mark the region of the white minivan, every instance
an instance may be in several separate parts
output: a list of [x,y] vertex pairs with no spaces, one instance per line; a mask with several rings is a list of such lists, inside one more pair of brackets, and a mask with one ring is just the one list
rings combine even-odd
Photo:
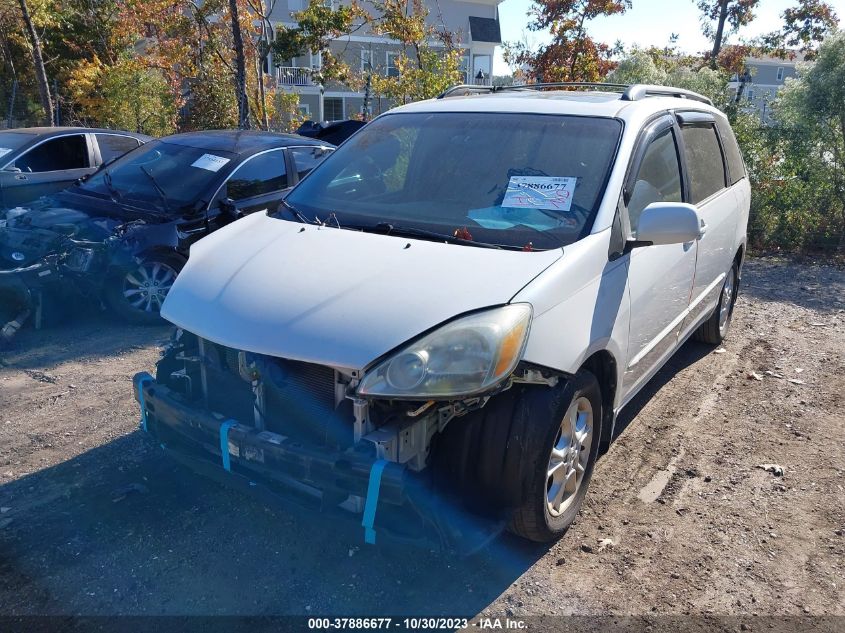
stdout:
[[160,313],[178,328],[155,373],[134,377],[144,429],[176,457],[236,481],[261,485],[328,512],[358,516],[368,543],[379,533],[412,541],[433,534],[444,543],[481,538],[478,525],[501,525],[526,538],[543,542],[560,536],[577,515],[601,447],[612,439],[615,417],[688,337],[718,345],[729,329],[745,250],[750,190],[741,155],[725,115],[699,94],[667,87],[550,84],[505,88],[457,87],[438,98],[393,109],[361,129],[292,190],[278,211],[248,216],[197,242]]

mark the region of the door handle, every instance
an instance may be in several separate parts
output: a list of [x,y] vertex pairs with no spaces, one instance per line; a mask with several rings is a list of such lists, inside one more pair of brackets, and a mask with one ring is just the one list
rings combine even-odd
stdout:
[[707,225],[703,219],[701,219],[700,222],[700,226],[699,239],[701,239],[706,233],[707,229]]
[[28,180],[27,176],[22,174],[17,174],[15,177],[16,180],[24,180],[24,181]]

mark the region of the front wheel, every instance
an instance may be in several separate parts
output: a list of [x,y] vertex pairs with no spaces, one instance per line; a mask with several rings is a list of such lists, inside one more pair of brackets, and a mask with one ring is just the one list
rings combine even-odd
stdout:
[[160,310],[167,295],[184,263],[183,259],[176,254],[162,253],[144,257],[135,267],[110,279],[107,286],[105,298],[108,305],[118,316],[128,321],[141,324],[161,324]]
[[523,497],[520,504],[513,512],[510,528],[516,534],[533,541],[546,542],[559,538],[576,517],[586,493],[599,450],[602,414],[602,401],[598,381],[592,373],[583,370],[571,380],[552,398],[545,401],[545,407],[529,406],[522,411],[533,413],[530,421],[531,435],[526,439],[523,457]]

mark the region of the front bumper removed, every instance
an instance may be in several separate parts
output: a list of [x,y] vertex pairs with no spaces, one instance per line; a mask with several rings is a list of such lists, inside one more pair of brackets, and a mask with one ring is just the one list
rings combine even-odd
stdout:
[[475,516],[462,509],[457,501],[433,492],[426,478],[410,471],[401,464],[377,459],[374,448],[368,445],[345,451],[309,444],[232,420],[187,403],[174,390],[159,384],[148,373],[138,373],[133,379],[135,397],[141,408],[141,427],[175,458],[205,475],[221,476],[237,485],[261,486],[301,507],[360,520],[366,542],[375,544],[376,534],[389,540],[426,546],[434,545],[467,554],[478,550],[503,530],[504,524]]

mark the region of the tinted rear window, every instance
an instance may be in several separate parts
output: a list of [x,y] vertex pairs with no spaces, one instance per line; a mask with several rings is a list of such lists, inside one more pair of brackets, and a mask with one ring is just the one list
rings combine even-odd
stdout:
[[725,170],[721,151],[714,127],[710,125],[691,125],[682,127],[682,132],[686,162],[689,173],[691,192],[691,203],[698,203],[716,193],[725,187]]
[[727,163],[729,174],[729,181],[732,185],[746,176],[744,163],[734,134],[729,124],[721,119],[717,119],[717,125]]

